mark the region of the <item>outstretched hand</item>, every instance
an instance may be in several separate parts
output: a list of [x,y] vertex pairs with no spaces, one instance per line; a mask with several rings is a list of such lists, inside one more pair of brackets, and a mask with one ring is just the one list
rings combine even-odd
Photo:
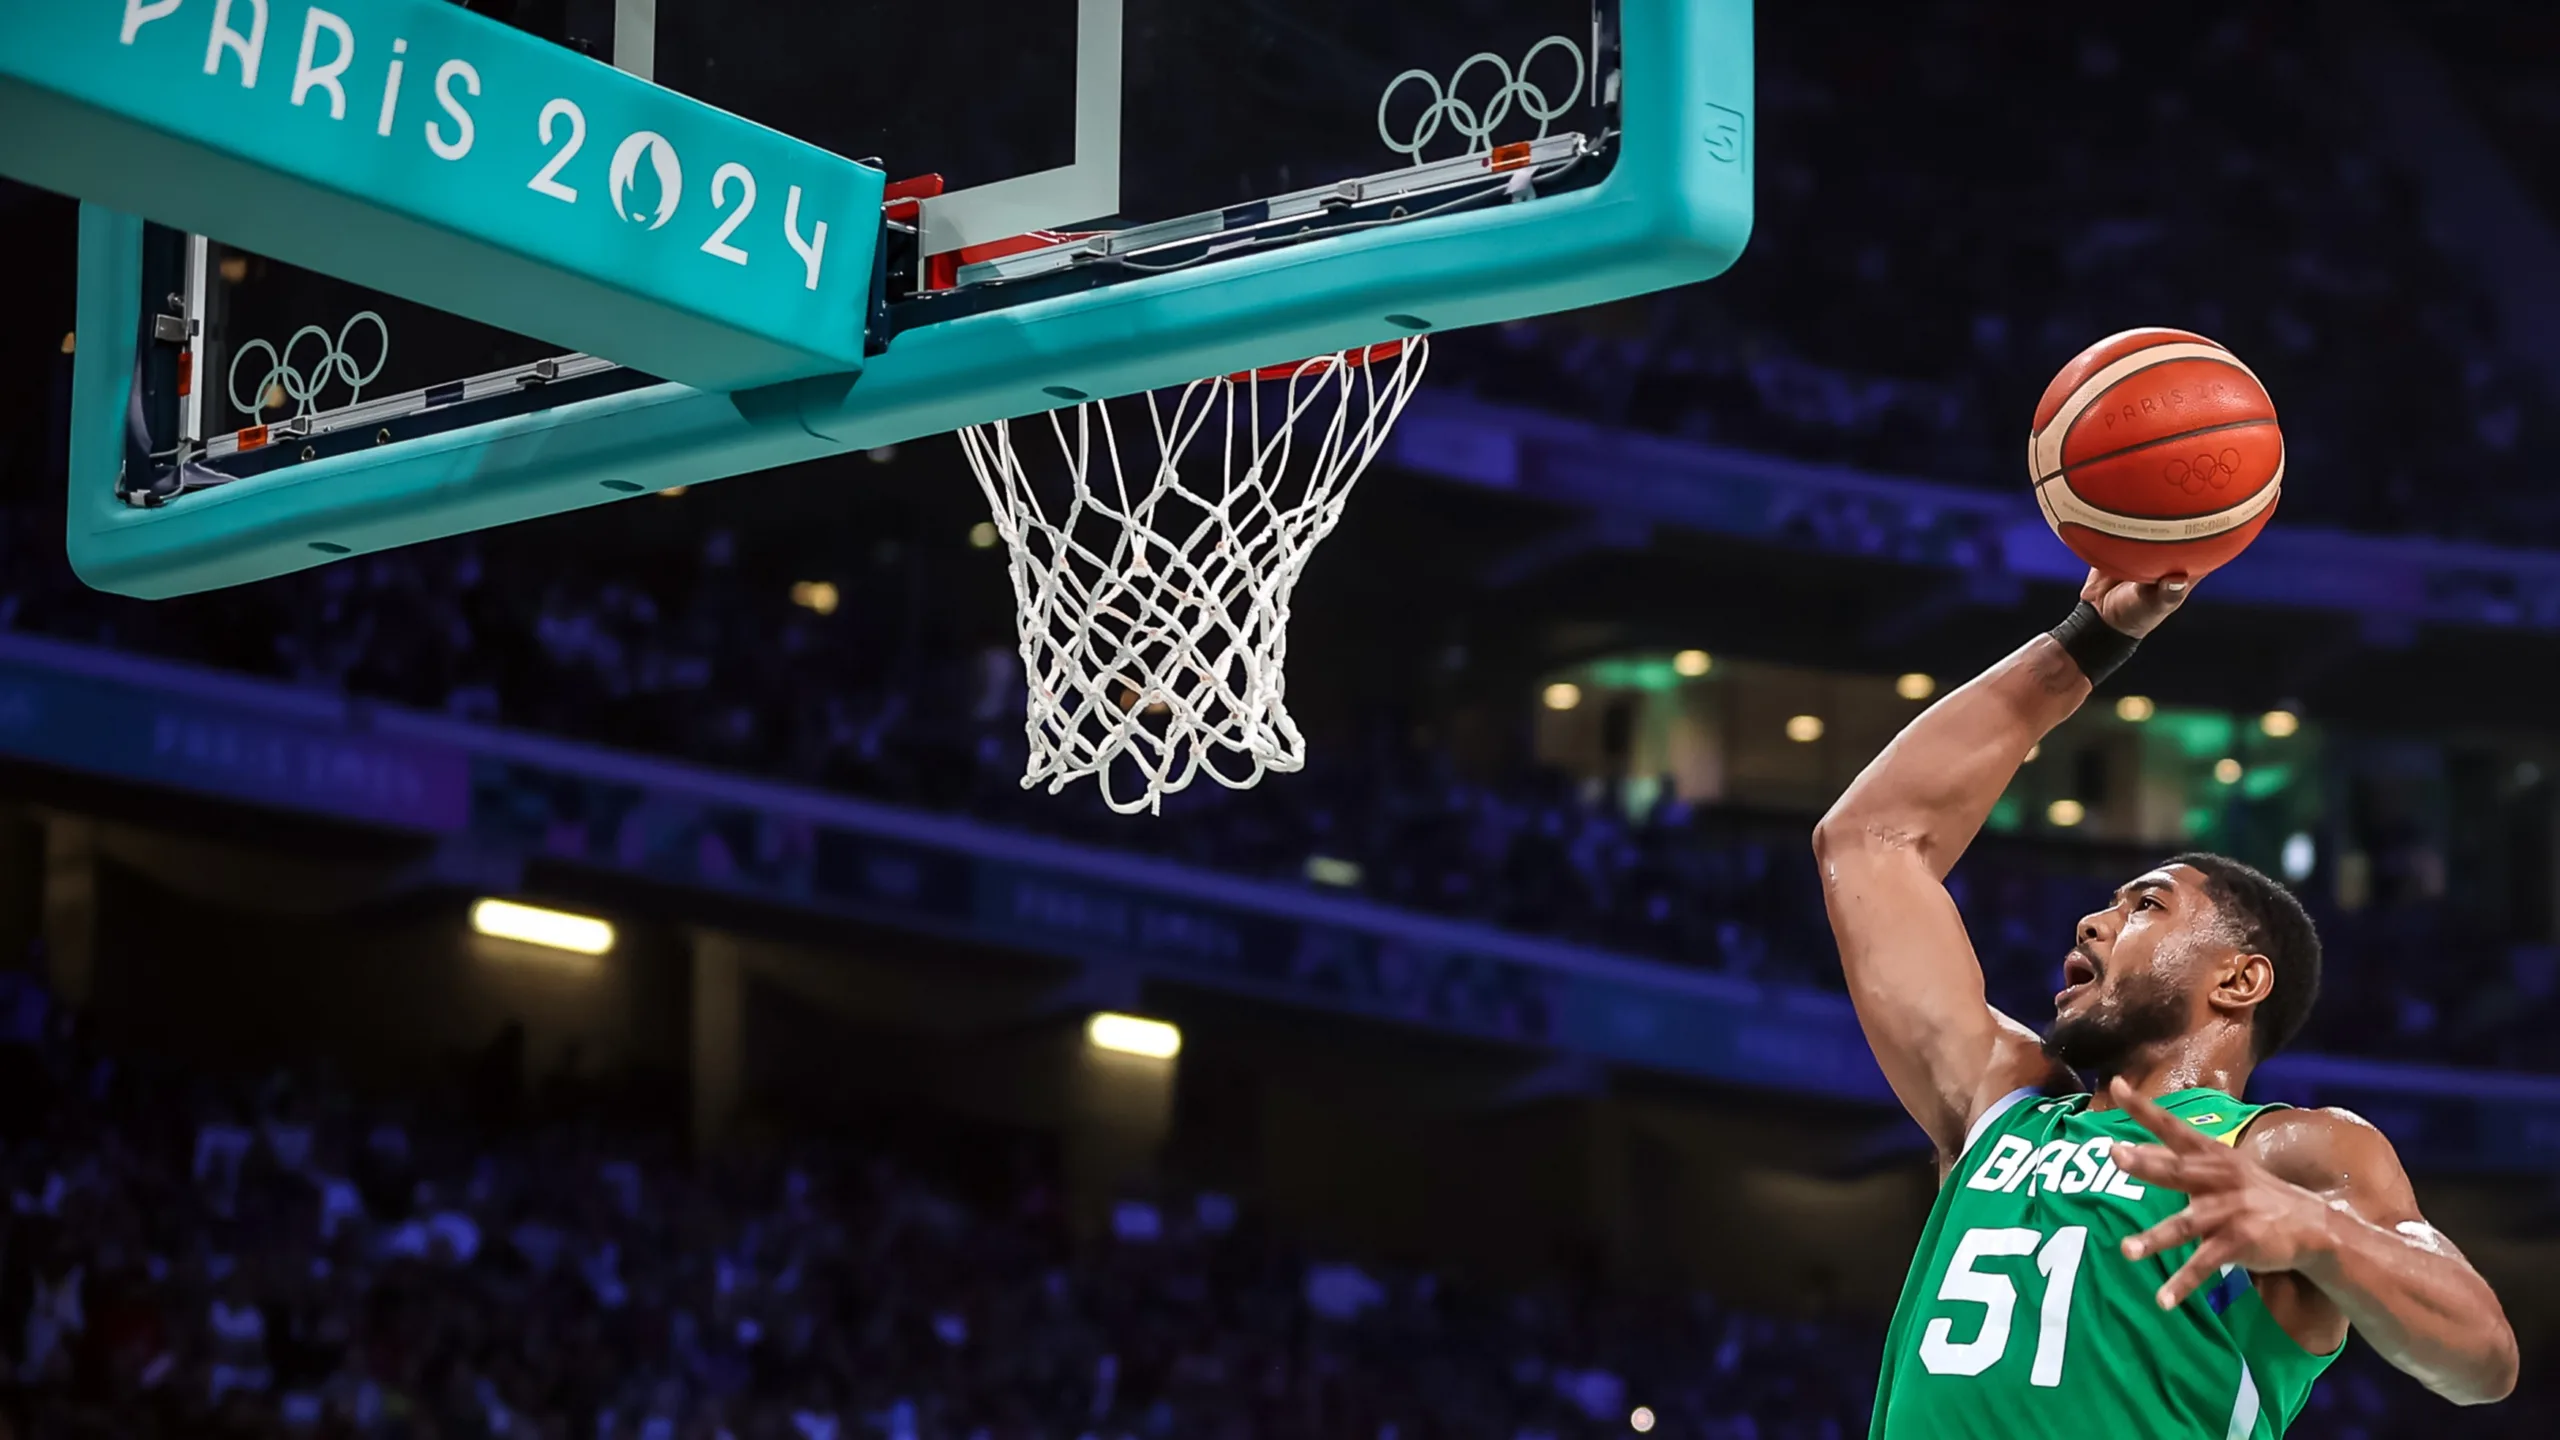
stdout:
[[2193,581],[2185,575],[2172,575],[2151,583],[2117,579],[2093,568],[2079,596],[2093,605],[2110,628],[2137,639],[2147,636],[2183,604],[2193,588]]
[[2110,1153],[2120,1169],[2142,1181],[2181,1191],[2190,1197],[2186,1208],[2121,1245],[2127,1259],[2140,1259],[2195,1241],[2197,1250],[2156,1294],[2161,1309],[2173,1309],[2230,1265],[2261,1274],[2295,1270],[2325,1242],[2331,1216],[2328,1203],[2316,1193],[2278,1177],[2252,1155],[2203,1135],[2118,1079],[2110,1082],[2113,1100],[2160,1140],[2158,1144],[2119,1144]]

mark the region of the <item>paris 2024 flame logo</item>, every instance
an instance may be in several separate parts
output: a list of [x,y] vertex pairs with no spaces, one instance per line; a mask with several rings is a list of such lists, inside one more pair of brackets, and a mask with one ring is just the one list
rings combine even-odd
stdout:
[[[674,146],[657,132],[643,130],[633,133],[623,141],[612,156],[609,174],[609,192],[618,215],[626,222],[653,231],[663,228],[675,215],[682,193],[682,171]],[[645,155],[649,163],[649,179],[653,179],[656,193],[654,207],[649,202],[649,183],[642,175],[641,162]]]

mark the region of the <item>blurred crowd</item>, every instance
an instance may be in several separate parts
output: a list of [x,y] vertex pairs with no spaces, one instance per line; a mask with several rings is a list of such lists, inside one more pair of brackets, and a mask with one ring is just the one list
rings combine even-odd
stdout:
[[[2173,6],[2144,25],[2093,25],[2086,11],[1969,0],[1932,0],[1882,9],[1845,29],[1800,6],[1760,9],[1755,243],[1728,277],[1706,286],[1504,329],[1497,344],[1441,347],[1433,379],[1509,400],[1687,437],[2002,489],[2021,484],[2020,447],[2040,391],[2067,359],[2100,336],[2144,324],[2188,327],[2228,344],[2262,376],[2288,424],[2287,516],[2374,531],[2546,544],[2560,540],[2560,492],[2549,483],[2560,437],[2547,379],[2509,359],[2495,324],[2495,283],[2454,264],[2430,238],[2412,183],[2384,160],[2355,85],[2336,68],[2312,14],[2277,0]],[[2547,175],[2556,145],[2548,8],[2483,0],[2468,8],[2512,17],[2517,45],[2472,42],[2501,77],[2496,133]]]
[[349,1436],[609,1440],[1132,1440],[1149,1436],[1559,1439],[1624,1433],[1639,1406],[1663,1435],[1837,1440],[1862,1429],[1879,1329],[1868,1324],[1746,1315],[1700,1297],[1625,1303],[1569,1293],[1497,1294],[1298,1248],[1218,1192],[1123,1199],[1102,1226],[1071,1226],[1048,1168],[1026,1147],[982,1196],[930,1177],[938,1158],[784,1142],[715,1163],[688,1162],[670,1134],[585,1095],[504,1113],[481,1087],[373,1104],[310,1077],[237,1084],[81,1050],[32,987],[10,984],[8,1130],[0,1177],[15,1199],[0,1237],[0,1340],[16,1433],[32,1440],[95,1436]]
[[[1492,781],[1462,777],[1441,752],[1397,744],[1382,735],[1368,748],[1317,755],[1306,772],[1249,792],[1190,794],[1144,827],[1111,818],[1088,798],[1019,791],[1012,746],[982,772],[975,808],[1012,824],[1278,879],[1313,877],[1401,906],[1708,968],[1736,977],[1837,989],[1842,982],[1803,817],[1743,814],[1666,799],[1669,783],[1577,781],[1551,770],[1523,769]],[[2410,886],[2346,914],[2324,885],[2300,887],[2322,929],[2328,959],[2323,994],[2300,1048],[2528,1070],[2560,1071],[2560,950],[2474,933],[2455,908]],[[2162,852],[1985,835],[1949,879],[1982,959],[1994,1003],[2033,1024],[2050,1014],[2062,959],[2080,918],[2105,903],[2115,886],[2166,858]]]
[[2518,180],[2532,191],[2546,215],[2560,221],[2560,95],[2549,82],[2551,67],[2560,56],[2560,15],[2545,5],[2508,3],[2504,0],[2443,0],[2410,10],[2406,17],[2449,66],[2454,82],[2483,133]]
[[[1150,820],[1110,815],[1086,782],[1058,795],[1024,790],[1020,664],[987,633],[1008,623],[992,556],[950,565],[885,538],[833,582],[833,614],[792,603],[758,531],[695,530],[682,503],[642,501],[637,514],[662,516],[671,545],[562,556],[540,537],[484,536],[349,562],[238,592],[151,605],[86,592],[61,569],[58,531],[23,532],[25,564],[0,598],[0,621],[30,631],[212,663],[322,688],[719,766],[1260,878],[1336,885],[1386,903],[1769,981],[1836,987],[1840,978],[1805,842],[1809,817],[1749,815],[1679,803],[1660,784],[1583,781],[1516,759],[1487,773],[1398,720],[1324,739],[1304,772],[1241,794],[1200,783]],[[2412,885],[2349,917],[2311,886],[2332,952],[2326,995],[2303,1044],[2328,1051],[2560,1071],[2560,961],[2550,949],[2472,933],[2443,897]],[[2114,885],[2158,856],[1990,838],[1954,877],[1999,1001],[2027,1017],[2045,1014],[2071,925]],[[971,621],[954,617],[973,600],[995,608]]]
[[[1103,1225],[1070,1224],[1048,1165],[1020,1146],[993,1180],[937,1151],[778,1140],[707,1162],[599,1083],[513,1095],[481,1075],[435,1090],[368,1098],[307,1072],[229,1078],[91,1049],[37,986],[0,974],[0,1379],[0,1433],[29,1440],[297,1440],[300,1436],[418,1440],[1280,1440],[1559,1440],[1641,1433],[1708,1440],[1842,1440],[1864,1433],[1882,1327],[1867,1319],[1749,1314],[1702,1296],[1618,1297],[1572,1288],[1505,1294],[1291,1243],[1231,1195],[1172,1191],[1118,1201]],[[2303,1428],[2334,1440],[2551,1434],[2545,1398],[2457,1415],[2356,1349],[2317,1391]]]

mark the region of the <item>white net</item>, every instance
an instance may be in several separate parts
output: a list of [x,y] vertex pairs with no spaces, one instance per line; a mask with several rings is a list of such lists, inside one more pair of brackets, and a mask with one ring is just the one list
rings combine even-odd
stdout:
[[[1381,449],[1427,365],[1428,342],[1418,338],[1114,402],[1088,402],[1032,419],[972,427],[960,434],[1009,554],[1028,690],[1026,788],[1096,776],[1105,802],[1118,812],[1153,811],[1204,772],[1233,789],[1304,766],[1304,743],[1285,706],[1286,631],[1292,591],[1316,545],[1334,529],[1352,488]],[[1034,470],[1017,448],[1016,428],[1045,429],[1055,441],[1053,464]]]

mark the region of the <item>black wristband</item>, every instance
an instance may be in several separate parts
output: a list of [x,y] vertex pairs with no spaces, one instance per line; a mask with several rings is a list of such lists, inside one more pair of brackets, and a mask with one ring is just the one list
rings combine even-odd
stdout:
[[2138,648],[2139,639],[2120,632],[2107,623],[2091,603],[2083,599],[2066,620],[2049,632],[2087,677],[2093,687],[2103,684]]

